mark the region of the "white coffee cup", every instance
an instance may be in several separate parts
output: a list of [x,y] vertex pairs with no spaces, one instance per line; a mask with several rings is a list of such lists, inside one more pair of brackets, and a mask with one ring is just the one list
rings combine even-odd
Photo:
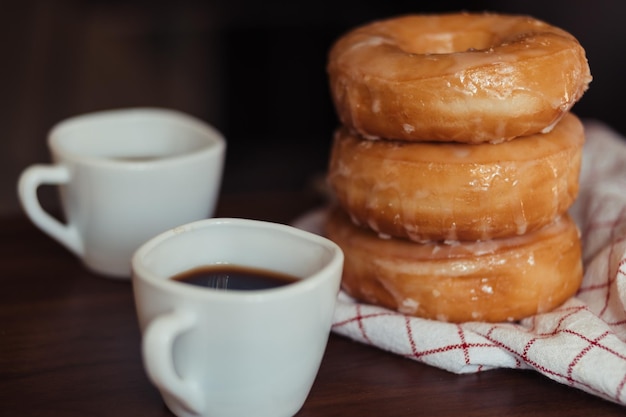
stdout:
[[[151,381],[160,391],[167,406],[179,417],[196,416],[240,416],[271,417],[292,416],[301,408],[308,395],[318,371],[328,339],[343,265],[343,253],[337,245],[323,237],[285,225],[252,220],[215,218],[191,223],[163,233],[141,246],[133,258],[133,287],[137,312],[142,335],[142,347],[144,366]],[[258,268],[300,277],[296,282],[278,288],[248,291],[224,290],[196,286],[172,280],[171,277],[194,268],[218,264]]]
[[[173,110],[153,108],[134,108],[98,112],[74,117],[61,122],[52,128],[47,138],[53,164],[38,164],[28,167],[19,178],[18,193],[24,211],[35,224],[78,256],[90,270],[110,277],[131,278],[130,260],[135,250],[148,239],[175,226],[212,216],[220,188],[226,144],[223,137],[217,130],[197,119]],[[62,208],[66,223],[61,222],[42,208],[37,196],[37,188],[46,184],[59,186]]]

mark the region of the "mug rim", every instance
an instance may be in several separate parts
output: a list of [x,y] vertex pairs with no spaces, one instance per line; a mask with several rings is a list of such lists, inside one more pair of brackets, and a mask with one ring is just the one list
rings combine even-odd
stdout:
[[[343,267],[344,255],[340,247],[332,241],[322,236],[289,225],[260,220],[228,217],[214,217],[191,222],[168,230],[152,238],[143,244],[136,250],[131,259],[132,282],[141,281],[167,292],[173,292],[189,297],[196,297],[200,299],[216,299],[232,301],[236,300],[245,302],[266,300],[266,299],[293,295],[294,293],[305,292],[312,287],[318,285],[320,281],[331,280],[333,275],[332,270],[339,269],[338,276],[340,281]],[[229,225],[276,230],[278,232],[288,234],[308,241],[317,244],[330,251],[332,255],[326,263],[312,274],[287,285],[267,289],[235,291],[227,291],[195,286],[174,281],[170,277],[162,278],[153,273],[143,263],[143,258],[152,250],[163,242],[188,231],[202,229],[222,225],[227,226]],[[238,265],[234,263],[230,265]]]
[[[226,140],[221,132],[209,124],[193,116],[177,110],[158,107],[128,107],[96,111],[77,115],[64,119],[53,125],[48,134],[48,145],[53,154],[61,155],[66,159],[79,163],[117,168],[144,169],[209,157],[218,156],[224,153],[226,146]],[[118,116],[129,117],[159,117],[169,122],[173,122],[200,133],[206,139],[203,146],[191,152],[187,152],[177,155],[171,155],[160,158],[145,160],[123,160],[96,156],[78,153],[68,150],[61,145],[62,135],[66,130],[81,128],[83,124]]]

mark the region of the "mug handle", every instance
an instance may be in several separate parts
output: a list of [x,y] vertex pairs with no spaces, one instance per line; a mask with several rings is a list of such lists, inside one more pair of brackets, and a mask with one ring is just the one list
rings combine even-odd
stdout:
[[192,381],[184,381],[176,372],[173,360],[173,346],[177,337],[193,327],[197,321],[194,314],[188,311],[180,310],[175,310],[169,313],[156,317],[147,327],[143,335],[142,350],[145,368],[151,381],[162,391],[170,395],[186,408],[200,415],[203,408],[202,392]]
[[68,183],[70,179],[70,173],[68,168],[63,165],[34,165],[27,168],[20,176],[18,183],[18,192],[19,198],[26,213],[33,222],[44,231],[64,245],[75,254],[79,256],[83,254],[83,244],[79,234],[75,226],[71,225],[66,225],[57,220],[43,209],[37,197],[37,191],[38,187],[45,184],[52,185],[59,185]]

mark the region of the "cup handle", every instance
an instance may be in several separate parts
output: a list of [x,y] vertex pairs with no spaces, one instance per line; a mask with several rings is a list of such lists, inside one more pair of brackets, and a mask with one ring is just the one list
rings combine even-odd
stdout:
[[34,165],[27,168],[20,176],[18,184],[18,192],[19,198],[26,213],[33,222],[44,231],[64,245],[75,254],[79,256],[83,254],[83,244],[76,228],[72,225],[65,225],[53,217],[42,208],[37,196],[37,191],[38,187],[45,184],[54,185],[66,184],[70,179],[70,173],[68,168],[63,165]]
[[194,314],[188,311],[180,310],[175,310],[169,313],[159,316],[152,321],[145,330],[142,343],[142,350],[145,368],[151,381],[162,391],[167,393],[185,407],[196,414],[201,414],[203,407],[202,393],[198,387],[191,381],[182,380],[175,369],[173,359],[173,346],[177,337],[194,326],[196,322],[196,318]]

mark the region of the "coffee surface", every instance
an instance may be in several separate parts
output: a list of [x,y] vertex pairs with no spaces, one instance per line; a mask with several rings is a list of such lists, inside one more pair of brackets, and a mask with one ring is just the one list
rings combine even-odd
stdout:
[[291,275],[278,272],[254,268],[232,265],[212,265],[195,268],[176,275],[170,278],[182,283],[209,288],[225,290],[258,290],[269,289],[284,286],[296,282],[299,278]]
[[163,158],[162,156],[117,156],[113,157],[108,158],[110,159],[126,162],[143,162],[156,160],[160,159],[164,159]]

